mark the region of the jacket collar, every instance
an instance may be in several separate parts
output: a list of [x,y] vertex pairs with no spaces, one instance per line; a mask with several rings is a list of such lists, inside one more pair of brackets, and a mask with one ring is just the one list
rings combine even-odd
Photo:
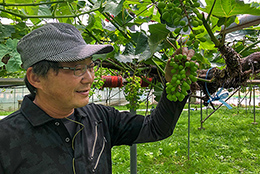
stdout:
[[[39,107],[33,102],[34,98],[32,95],[26,95],[23,100],[21,107],[21,111],[25,116],[30,123],[34,126],[39,126],[44,124],[48,122],[54,120],[58,120],[52,117],[51,117],[47,114]],[[75,116],[86,117],[87,115],[83,110],[79,108],[80,109],[75,109]]]

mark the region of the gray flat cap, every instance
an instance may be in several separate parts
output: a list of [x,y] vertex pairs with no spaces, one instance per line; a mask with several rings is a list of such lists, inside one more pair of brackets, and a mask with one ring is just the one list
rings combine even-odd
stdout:
[[59,62],[70,62],[82,60],[95,54],[101,54],[108,53],[113,51],[113,46],[109,45],[95,45],[87,44],[82,37],[81,32],[72,25],[64,23],[49,23],[39,28],[34,30],[25,36],[18,42],[17,49],[21,56],[23,67],[26,69],[38,62],[45,60]]

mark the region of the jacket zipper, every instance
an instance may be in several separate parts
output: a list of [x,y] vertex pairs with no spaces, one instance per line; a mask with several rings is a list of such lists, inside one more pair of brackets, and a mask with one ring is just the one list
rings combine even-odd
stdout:
[[104,136],[103,138],[103,143],[102,148],[99,154],[96,162],[94,167],[92,171],[95,172],[96,169],[99,163],[100,159],[101,156],[104,150],[106,142],[106,138]]
[[97,128],[99,123],[97,122],[95,122],[95,137],[93,146],[91,155],[91,159],[93,159],[95,150],[96,142],[97,142],[98,132]]

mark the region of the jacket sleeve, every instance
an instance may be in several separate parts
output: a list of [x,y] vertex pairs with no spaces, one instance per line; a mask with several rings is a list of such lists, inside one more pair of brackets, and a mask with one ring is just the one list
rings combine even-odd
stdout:
[[167,95],[165,90],[164,90],[161,98],[156,108],[151,114],[151,115],[145,117],[141,128],[138,136],[134,143],[140,143],[151,142],[161,140],[166,138],[172,135],[174,129],[182,111],[187,100],[188,96],[181,102],[172,102],[167,99],[166,95]]

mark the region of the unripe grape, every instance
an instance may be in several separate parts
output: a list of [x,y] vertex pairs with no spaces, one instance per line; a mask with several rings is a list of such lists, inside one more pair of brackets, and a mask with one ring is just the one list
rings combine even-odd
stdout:
[[157,7],[160,9],[164,9],[166,6],[165,2],[158,2]]
[[171,80],[171,82],[172,84],[176,82],[178,80],[176,76],[173,76]]
[[200,3],[199,2],[195,2],[194,5],[194,7],[200,7]]
[[183,20],[181,20],[180,23],[181,26],[185,26],[186,24],[187,23]]
[[185,62],[185,67],[190,67],[190,62],[188,61]]
[[173,74],[174,74],[178,71],[176,69],[172,69],[171,72]]
[[199,43],[200,42],[196,41],[193,43],[195,48],[198,48],[199,47]]
[[186,81],[190,86],[191,84],[192,83],[190,79],[186,79]]
[[202,20],[203,16],[202,14],[198,12],[197,14],[196,12],[197,17],[201,20]]
[[182,70],[184,68],[183,65],[179,65],[179,70]]
[[190,36],[189,34],[190,39],[194,39],[195,37],[195,35],[191,33]]
[[175,34],[179,34],[181,29],[182,28],[176,28],[174,31]]
[[194,27],[198,27],[199,26],[199,22],[195,20],[194,21],[193,19],[192,24]]
[[175,63],[173,66],[174,69],[178,69],[179,65]]
[[180,72],[180,74],[185,74],[186,72],[185,68],[184,70],[183,68]]
[[193,43],[192,42],[191,40],[188,40],[186,44],[189,46]]
[[170,17],[170,13],[167,11],[162,14],[162,18],[165,20],[168,20]]
[[174,5],[172,4],[174,3],[168,3],[167,6],[168,9],[172,9]]
[[188,30],[188,26],[186,26],[183,28],[183,32],[187,32]]
[[176,6],[175,11],[179,14],[183,13],[182,12],[182,9],[177,7]]

